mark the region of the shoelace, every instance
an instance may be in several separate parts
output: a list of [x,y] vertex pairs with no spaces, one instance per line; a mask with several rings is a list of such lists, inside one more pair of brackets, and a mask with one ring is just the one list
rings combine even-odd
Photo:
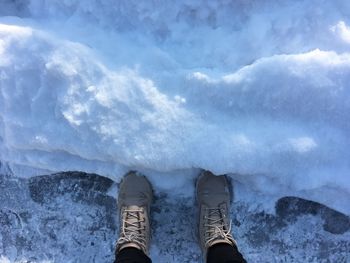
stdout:
[[225,241],[229,241],[230,243],[234,243],[234,240],[232,235],[231,234],[231,221],[230,221],[228,229],[227,227],[224,220],[224,216],[225,214],[222,208],[214,207],[216,208],[204,208],[206,209],[208,214],[204,218],[208,221],[203,225],[206,229],[206,240],[205,244],[207,248],[211,243],[213,241],[217,239],[224,239]]
[[144,212],[143,208],[139,208],[141,209],[126,209],[124,210],[125,216],[122,221],[122,232],[117,244],[119,247],[126,243],[133,243],[137,244],[146,254],[147,249],[146,242],[147,244],[145,232],[146,233],[145,225],[142,223],[146,222],[144,220],[145,217],[141,215],[145,213]]

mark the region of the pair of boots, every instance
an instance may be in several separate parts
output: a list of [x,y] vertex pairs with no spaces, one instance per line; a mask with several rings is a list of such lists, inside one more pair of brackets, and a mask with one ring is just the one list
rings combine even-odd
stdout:
[[[231,245],[236,248],[236,243],[231,234],[231,224],[229,212],[230,198],[229,186],[225,176],[214,176],[211,172],[203,171],[197,180],[196,193],[197,201],[199,208],[199,241],[205,259],[209,248],[219,243]],[[129,172],[123,179],[120,185],[118,200],[118,206],[120,210],[120,234],[116,249],[117,253],[125,248],[136,248],[143,251],[147,255],[149,254],[150,234],[150,207],[152,200],[152,189],[151,185],[145,176],[140,175],[134,172]]]

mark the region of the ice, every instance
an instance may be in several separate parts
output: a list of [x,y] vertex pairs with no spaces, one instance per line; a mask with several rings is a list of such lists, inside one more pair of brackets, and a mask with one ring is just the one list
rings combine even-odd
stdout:
[[119,181],[126,171],[133,169],[147,173],[156,188],[166,190],[176,189],[173,194],[190,194],[192,182],[199,169],[207,169],[217,173],[227,173],[234,179],[272,200],[287,195],[294,195],[318,201],[349,214],[350,132],[350,6],[348,1],[205,1],[118,1],[33,1],[3,1],[0,5],[0,135],[0,160],[7,163],[15,175],[26,176],[72,170],[97,173]]
[[[12,262],[113,262],[115,245],[118,234],[118,221],[116,195],[117,183],[102,176],[77,172],[69,172],[26,178],[20,178],[13,176],[4,177],[0,175],[0,218],[1,224],[0,239],[1,263]],[[270,214],[258,207],[252,207],[247,200],[236,202],[231,206],[232,229],[240,250],[248,262],[347,262],[350,251],[350,221],[349,217],[321,204],[294,197],[284,197],[277,201],[275,214]],[[158,188],[151,209],[151,225],[152,239],[150,252],[153,262],[188,262],[195,263],[202,262],[200,249],[196,238],[197,217],[193,197],[169,196],[169,191],[159,192]]]

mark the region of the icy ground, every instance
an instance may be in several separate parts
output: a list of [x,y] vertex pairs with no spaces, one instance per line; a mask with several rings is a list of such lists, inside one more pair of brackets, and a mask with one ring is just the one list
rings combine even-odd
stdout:
[[[104,207],[114,206],[115,187],[111,198],[106,192],[112,181],[117,183],[128,170],[137,170],[147,174],[159,197],[154,207],[153,229],[156,237],[152,251],[154,256],[159,252],[163,260],[174,261],[173,254],[183,247],[182,255],[195,263],[198,259],[198,249],[187,224],[181,227],[180,221],[194,223],[192,215],[193,183],[200,169],[206,169],[218,174],[226,173],[235,183],[235,204],[232,208],[236,226],[235,231],[244,252],[252,262],[267,258],[265,262],[321,262],[322,257],[332,262],[348,262],[349,243],[348,216],[350,208],[350,0],[161,0],[0,0],[0,174],[12,174],[2,178],[1,208],[4,225],[0,247],[8,260],[34,257],[36,261],[48,259],[58,262],[78,261],[77,256],[95,257],[97,263],[110,260],[113,241],[116,237],[113,211]],[[94,173],[109,179],[72,173],[60,177],[52,174],[65,171]],[[72,189],[64,194],[60,187]],[[175,239],[163,238],[164,232]],[[171,247],[164,246],[164,242],[173,242]],[[38,175],[45,175],[45,181],[40,181]],[[166,227],[171,222],[173,231]]]
[[[26,179],[4,176],[0,176],[0,242],[1,262],[113,262],[114,243],[117,238],[117,219],[115,194],[117,188],[115,182],[107,178],[95,175],[75,172],[41,176]],[[231,211],[234,226],[233,231],[242,252],[249,262],[318,262],[347,263],[350,257],[350,218],[323,205],[295,197],[286,197],[277,201],[275,214],[267,213],[257,207],[253,210],[249,204],[242,202],[233,203]],[[193,197],[185,197],[169,198],[166,193],[157,192],[155,202],[152,208],[152,239],[151,256],[155,262],[200,262],[200,251],[196,241],[196,223]]]

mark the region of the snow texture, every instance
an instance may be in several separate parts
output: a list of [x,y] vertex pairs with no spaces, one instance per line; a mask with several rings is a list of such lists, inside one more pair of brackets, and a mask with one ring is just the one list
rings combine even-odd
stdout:
[[350,173],[350,65],[349,22],[350,6],[348,1],[199,1],[98,1],[23,1],[2,1],[0,8],[0,134],[1,161],[9,163],[17,175],[26,176],[58,171],[75,170],[98,173],[118,181],[129,168],[163,174],[166,179],[183,186],[188,179],[167,172],[191,173],[192,168],[202,168],[218,173],[233,173],[245,176],[240,179],[247,184],[258,182],[254,187],[259,191],[279,196],[288,193],[313,199],[349,213]]
[[[116,184],[110,179],[95,175],[74,172],[70,173],[33,177],[28,179],[0,176],[0,221],[2,226],[0,230],[0,263],[12,262],[113,262],[115,241],[118,236],[117,210],[115,196]],[[323,205],[295,197],[284,197],[277,202],[274,214],[267,213],[258,207],[254,208],[246,202],[234,202],[231,211],[233,222],[233,232],[241,250],[248,262],[328,262],[347,263],[350,256],[350,218]],[[174,199],[163,192],[156,192],[155,201],[151,209],[152,221],[152,235],[151,256],[154,262],[168,263],[173,262],[201,262],[201,253],[197,243],[196,230],[196,216],[193,197],[184,197],[178,196]]]
[[128,170],[137,170],[145,173],[159,193],[169,193],[171,202],[192,197],[193,181],[201,168],[220,174],[226,174],[236,182],[236,202],[246,203],[249,211],[254,203],[267,213],[275,214],[275,202],[288,195],[315,201],[346,214],[350,213],[350,3],[346,0],[319,1],[315,0],[282,1],[260,0],[185,0],[176,1],[102,0],[2,0],[0,7],[0,174],[13,174],[21,180],[33,180],[34,176],[66,171],[79,171],[99,174],[118,182]]

